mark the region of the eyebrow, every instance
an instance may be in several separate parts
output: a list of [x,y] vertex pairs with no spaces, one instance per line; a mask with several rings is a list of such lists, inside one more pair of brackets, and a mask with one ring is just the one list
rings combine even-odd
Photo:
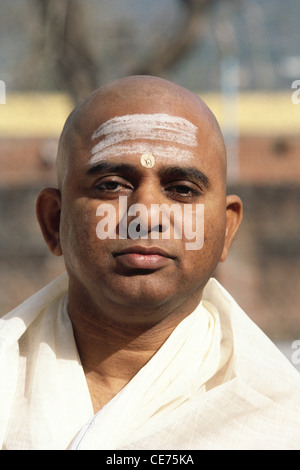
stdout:
[[116,173],[120,172],[120,173],[124,172],[134,174],[138,174],[138,172],[136,166],[132,164],[124,163],[116,164],[109,162],[101,162],[91,166],[87,171],[88,176],[89,175],[94,175],[94,174],[107,172]]
[[162,168],[159,173],[161,177],[172,177],[178,179],[178,178],[183,179],[188,179],[198,183],[202,185],[207,189],[210,185],[210,181],[208,177],[203,172],[198,169],[194,167],[187,167],[171,166],[173,167],[167,166],[169,167]]
[[[206,189],[210,186],[210,182],[208,177],[201,171],[195,167],[166,166],[160,169],[158,173],[160,177],[168,178],[181,179],[188,179],[195,182],[200,184]],[[110,162],[100,162],[94,165],[93,165],[87,170],[87,174],[91,175],[108,172],[115,173],[123,173],[130,174],[134,176],[138,176],[139,170],[136,166],[132,164],[126,163],[115,164]]]

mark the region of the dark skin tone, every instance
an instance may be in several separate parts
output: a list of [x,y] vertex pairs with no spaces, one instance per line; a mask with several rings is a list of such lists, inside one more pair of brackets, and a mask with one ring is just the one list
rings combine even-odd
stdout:
[[[37,214],[44,237],[52,253],[57,256],[63,255],[69,276],[69,314],[95,412],[111,399],[149,360],[181,321],[196,308],[202,297],[203,288],[215,270],[218,263],[225,259],[242,218],[242,203],[236,195],[226,195],[226,155],[222,136],[213,115],[200,99],[190,92],[167,81],[152,77],[128,77],[96,91],[75,109],[67,121],[60,142],[58,157],[58,189],[48,188],[40,193],[37,203]],[[197,147],[192,149],[192,158],[177,162],[155,156],[156,162],[153,168],[144,168],[140,162],[140,154],[127,156],[117,154],[92,168],[89,162],[93,145],[91,137],[97,127],[113,117],[140,113],[148,114],[162,113],[185,118],[197,126]],[[151,225],[146,223],[149,239],[112,239],[98,240],[95,229],[100,218],[95,215],[100,203],[110,203],[117,211],[120,196],[127,196],[128,205],[139,203],[149,207],[153,204],[194,204],[204,204],[205,212],[204,246],[199,250],[185,250],[186,239],[151,239]],[[122,251],[137,247],[164,249],[162,265],[141,269],[128,265]],[[168,142],[158,143],[167,146]],[[161,232],[161,226],[155,229]]]

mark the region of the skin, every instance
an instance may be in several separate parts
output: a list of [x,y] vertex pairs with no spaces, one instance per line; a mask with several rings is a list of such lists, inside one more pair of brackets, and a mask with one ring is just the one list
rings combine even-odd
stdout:
[[[46,242],[51,252],[57,256],[63,255],[69,276],[69,315],[73,326],[76,343],[85,373],[95,412],[99,409],[126,385],[126,384],[153,355],[180,322],[197,307],[202,297],[203,289],[220,261],[224,261],[242,218],[242,203],[236,195],[226,195],[226,153],[222,135],[213,114],[197,96],[182,87],[155,77],[140,76],[124,78],[97,90],[75,108],[66,122],[60,141],[57,160],[58,188],[47,188],[40,192],[37,203],[37,216]],[[164,113],[185,118],[197,127],[197,147],[182,146],[182,150],[192,151],[192,159],[177,161],[175,170],[171,157],[162,159],[156,154],[154,168],[144,168],[140,162],[141,154],[127,156],[115,154],[106,163],[117,165],[123,164],[122,168],[88,172],[92,149],[96,142],[90,138],[100,125],[113,117],[139,113]],[[148,207],[152,204],[205,204],[205,235],[203,249],[193,251],[185,250],[185,240],[117,239],[99,240],[96,235],[97,218],[96,209],[100,203],[111,203],[117,211],[119,196],[127,196],[129,205],[140,203]],[[167,251],[161,265],[142,269],[132,266],[125,255],[119,255],[124,249],[137,245],[144,247],[157,247]],[[197,180],[191,172],[179,174],[178,169],[186,170],[192,167],[205,176],[205,180]],[[144,226],[151,231],[147,219]],[[158,145],[170,145],[160,141]],[[163,227],[155,228],[161,232]]]

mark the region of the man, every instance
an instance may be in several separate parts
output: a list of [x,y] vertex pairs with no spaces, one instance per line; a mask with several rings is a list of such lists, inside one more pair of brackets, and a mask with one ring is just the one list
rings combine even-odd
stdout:
[[236,195],[226,195],[226,154],[223,139],[216,120],[205,104],[194,94],[170,82],[155,77],[140,76],[121,79],[97,90],[78,105],[68,118],[60,140],[57,159],[58,188],[45,188],[37,199],[37,215],[45,241],[53,255],[64,257],[67,272],[3,318],[0,329],[1,347],[0,399],[1,423],[0,435],[3,449],[295,449],[300,446],[300,382],[298,374],[267,338],[245,315],[230,296],[212,277],[219,262],[225,259],[242,217],[242,203]]

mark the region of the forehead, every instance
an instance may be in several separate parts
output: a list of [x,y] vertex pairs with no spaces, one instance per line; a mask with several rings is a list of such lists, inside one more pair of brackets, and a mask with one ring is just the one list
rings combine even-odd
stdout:
[[115,161],[119,160],[141,166],[141,155],[146,154],[155,156],[155,168],[160,165],[175,166],[196,166],[208,174],[219,176],[226,179],[226,154],[223,138],[218,125],[212,113],[202,101],[185,94],[154,95],[148,89],[145,96],[139,96],[118,90],[118,94],[106,93],[97,94],[75,109],[62,136],[58,161],[58,175],[62,182],[63,176],[72,173],[74,178],[77,169],[81,173],[85,168],[99,163],[103,160]]
[[179,116],[170,115],[165,113],[157,113],[149,114],[139,113],[113,117],[97,127],[91,136],[91,140],[94,144],[91,150],[91,156],[89,163],[94,164],[110,157],[119,156],[125,156],[128,158],[142,154],[150,154],[161,159],[171,158],[175,160],[186,158],[193,158],[192,149],[197,147],[197,127],[188,120]]

